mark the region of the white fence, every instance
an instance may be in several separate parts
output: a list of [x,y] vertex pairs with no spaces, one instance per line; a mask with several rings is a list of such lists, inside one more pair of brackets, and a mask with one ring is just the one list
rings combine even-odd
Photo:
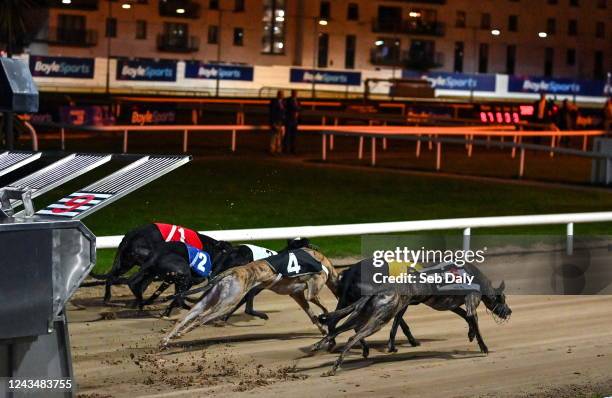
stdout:
[[[592,212],[590,213],[576,213],[537,215],[465,218],[395,222],[370,223],[335,225],[309,226],[288,227],[206,231],[200,232],[219,240],[242,242],[260,240],[287,239],[298,237],[305,237],[312,238],[319,237],[393,233],[439,230],[459,229],[463,230],[464,238],[464,246],[469,246],[469,238],[472,228],[522,226],[561,224],[566,224],[568,239],[573,236],[574,223],[587,223],[612,221],[612,212]],[[116,249],[124,236],[106,236],[97,238],[97,249]]]

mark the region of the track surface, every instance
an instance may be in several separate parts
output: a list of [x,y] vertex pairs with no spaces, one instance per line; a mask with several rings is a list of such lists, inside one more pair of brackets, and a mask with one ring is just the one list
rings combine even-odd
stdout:
[[[488,356],[481,355],[476,344],[468,341],[466,323],[450,312],[438,312],[423,306],[411,307],[406,316],[415,336],[422,341],[421,347],[411,348],[400,334],[399,353],[387,354],[384,350],[389,327],[370,337],[371,353],[367,361],[361,358],[359,349],[354,350],[335,377],[320,377],[336,359],[337,354],[321,353],[310,357],[307,348],[320,338],[317,331],[293,300],[266,291],[256,299],[256,308],[269,314],[270,320],[264,321],[242,315],[234,316],[226,326],[204,326],[180,339],[167,351],[159,352],[157,345],[172,321],[155,318],[158,312],[140,313],[121,307],[108,308],[100,305],[101,290],[81,288],[74,303],[87,309],[73,308],[68,312],[75,373],[81,397],[158,397],[241,396],[324,397],[336,396],[417,397],[530,396],[545,397],[612,396],[612,296],[568,297],[516,296],[507,299],[514,312],[508,324],[498,325],[485,313],[483,305],[479,309],[481,330],[491,352]],[[331,309],[336,303],[327,290],[322,300]],[[348,334],[338,339],[339,348],[346,340]]]

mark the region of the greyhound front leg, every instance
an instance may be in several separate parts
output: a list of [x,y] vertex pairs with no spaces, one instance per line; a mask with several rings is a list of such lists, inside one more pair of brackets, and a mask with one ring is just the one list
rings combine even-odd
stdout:
[[169,344],[170,340],[178,336],[182,328],[192,321],[200,315],[204,309],[204,305],[200,302],[194,306],[191,310],[181,321],[177,322],[175,326],[172,331],[165,336],[161,343],[161,347],[164,348]]
[[480,296],[475,294],[468,294],[465,299],[466,313],[467,318],[471,328],[475,335],[480,349],[483,354],[488,354],[488,348],[484,342],[479,329],[477,311],[477,307],[480,302]]
[[318,319],[312,311],[304,295],[303,290],[302,292],[291,294],[291,296],[300,306],[307,314],[311,320],[313,324],[315,324],[322,334],[325,335],[327,333],[321,324]]

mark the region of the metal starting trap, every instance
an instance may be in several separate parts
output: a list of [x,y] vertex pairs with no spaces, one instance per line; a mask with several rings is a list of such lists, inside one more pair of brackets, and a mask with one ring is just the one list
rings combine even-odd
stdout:
[[[67,302],[95,265],[96,257],[96,238],[80,220],[152,181],[190,161],[190,156],[158,156],[70,154],[37,171],[0,188],[0,397],[42,396],[47,397],[72,397],[75,390],[65,307]],[[114,159],[128,161],[127,165],[113,173],[37,211],[32,203],[33,199]],[[0,152],[0,178],[10,181],[10,173],[15,172],[40,158],[46,159],[45,154],[29,152]],[[69,379],[73,382],[71,388],[47,388],[35,390],[27,388],[15,388],[17,381],[48,380]]]

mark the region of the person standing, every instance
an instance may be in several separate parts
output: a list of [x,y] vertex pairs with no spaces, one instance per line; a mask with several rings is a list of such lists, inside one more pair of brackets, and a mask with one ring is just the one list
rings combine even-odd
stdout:
[[285,103],[285,134],[283,142],[283,151],[287,153],[296,154],[295,143],[298,131],[299,117],[301,108],[297,96],[297,91],[292,89],[290,98],[287,99]]
[[603,124],[604,130],[606,134],[610,134],[612,129],[612,97],[608,97],[608,98],[603,109]]
[[270,145],[269,149],[271,154],[282,153],[281,142],[283,131],[283,126],[285,119],[285,110],[284,95],[282,90],[278,90],[277,95],[270,103],[269,114],[270,120],[271,134]]

